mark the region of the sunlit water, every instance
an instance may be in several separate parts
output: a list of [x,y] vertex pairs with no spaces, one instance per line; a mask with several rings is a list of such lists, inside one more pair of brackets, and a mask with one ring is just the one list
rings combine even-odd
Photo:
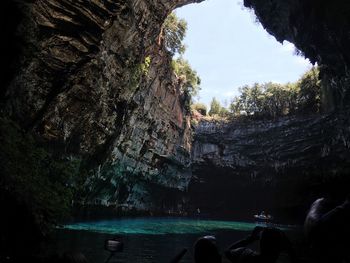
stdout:
[[[51,246],[50,250],[61,252],[69,250],[78,250],[83,252],[91,262],[101,263],[105,261],[109,254],[104,248],[104,240],[117,236],[121,236],[124,243],[124,251],[115,255],[110,262],[169,262],[173,256],[174,256],[184,248],[189,249],[181,262],[193,262],[193,245],[197,238],[204,235],[214,235],[217,239],[218,245],[222,251],[232,243],[247,236],[256,225],[255,223],[240,222],[213,220],[207,220],[180,218],[131,218],[127,219],[119,219],[83,222],[66,225],[62,228],[57,230],[55,240],[55,244]],[[278,226],[288,232],[294,232],[293,228],[285,226]]]

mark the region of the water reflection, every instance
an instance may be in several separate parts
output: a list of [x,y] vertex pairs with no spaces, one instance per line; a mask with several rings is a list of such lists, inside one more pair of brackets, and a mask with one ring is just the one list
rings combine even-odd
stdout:
[[228,247],[234,241],[244,238],[255,227],[254,223],[224,221],[216,220],[206,220],[175,218],[135,218],[129,219],[108,220],[89,222],[83,222],[67,225],[62,229],[57,229],[55,236],[55,242],[51,244],[49,251],[60,252],[71,250],[78,250],[84,253],[90,262],[101,263],[105,261],[109,255],[108,251],[104,250],[104,243],[106,239],[112,238],[116,235],[122,235],[124,244],[124,251],[118,254],[109,262],[142,262],[146,263],[157,262],[167,262],[184,248],[189,249],[181,262],[193,262],[192,249],[193,245],[197,238],[203,235],[212,235],[216,236],[220,249],[222,250]]
[[221,229],[245,231],[251,231],[257,225],[253,223],[228,221],[210,220],[187,219],[181,218],[135,218],[133,219],[120,219],[99,221],[87,222],[82,222],[66,225],[64,227],[65,229],[76,230],[84,230],[102,233],[115,234],[139,234],[152,235],[175,234],[190,234],[201,233],[208,231]]

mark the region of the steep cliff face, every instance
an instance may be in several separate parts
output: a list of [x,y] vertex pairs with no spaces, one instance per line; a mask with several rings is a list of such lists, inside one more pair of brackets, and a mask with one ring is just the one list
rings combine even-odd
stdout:
[[[171,68],[171,57],[164,48],[159,37],[164,19],[174,8],[193,1],[189,0],[165,1],[145,1],[141,0],[129,1],[73,1],[69,0],[59,1],[15,1],[7,0],[2,11],[5,22],[12,22],[13,31],[7,30],[8,44],[15,55],[8,56],[4,63],[11,65],[8,70],[2,95],[1,110],[28,131],[34,132],[39,140],[63,155],[86,160],[90,174],[87,186],[87,195],[83,202],[97,204],[121,204],[142,209],[152,202],[147,195],[153,188],[183,190],[190,177],[189,158],[191,136],[188,113],[184,106],[188,99],[181,90],[181,86]],[[12,18],[13,12],[19,15],[17,21]]]
[[347,87],[349,86],[349,80],[350,50],[349,52],[350,36],[349,32],[350,26],[350,6],[347,2],[340,0],[333,1],[301,0],[292,0],[288,1],[276,0],[261,1],[255,0],[244,0],[245,6],[254,9],[256,16],[268,32],[281,42],[287,40],[295,44],[298,49],[313,63],[317,62],[321,69],[321,77],[323,80],[324,97],[323,98],[326,110],[332,110],[336,108],[341,108],[349,104],[349,91]]
[[[17,8],[23,12],[24,17],[18,28],[18,35],[22,40],[20,62],[17,73],[6,89],[5,109],[14,118],[18,120],[25,126],[35,130],[45,138],[62,142],[68,150],[83,153],[91,153],[106,142],[112,135],[118,133],[118,127],[122,125],[123,112],[136,91],[140,88],[141,76],[138,68],[152,52],[156,52],[157,41],[162,23],[166,16],[175,6],[180,5],[182,1],[160,2],[138,1],[34,1],[34,3],[18,4]],[[168,57],[164,62],[164,67],[168,67]]]
[[184,105],[186,101],[185,95],[180,92],[178,81],[169,67],[164,67],[165,61],[170,65],[171,57],[165,52],[156,49],[156,52],[150,55],[152,62],[139,88],[128,103],[124,117],[123,124],[120,128],[120,133],[108,145],[106,160],[94,176],[89,178],[89,192],[87,201],[91,203],[121,207],[127,209],[134,208],[142,210],[162,210],[166,204],[172,205],[172,195],[164,196],[171,191],[183,191],[191,178],[190,163],[190,154],[192,137],[190,125],[190,117]]
[[[1,12],[5,27],[4,34],[8,51],[1,62],[6,70],[2,77],[1,104],[1,113],[12,118],[28,131],[33,132],[39,140],[61,154],[85,160],[91,173],[87,182],[86,198],[80,201],[84,204],[99,204],[141,209],[162,210],[184,204],[183,192],[187,187],[191,177],[191,133],[189,115],[185,108],[186,97],[181,91],[181,85],[172,72],[170,64],[171,58],[164,48],[159,37],[164,19],[174,8],[202,0],[152,0],[114,1],[90,0],[47,0],[23,1],[5,0]],[[310,165],[318,172],[328,161],[325,174],[340,174],[347,169],[347,139],[342,143],[342,138],[348,138],[346,112],[339,115],[300,119],[285,119],[275,123],[235,124],[218,124],[212,127],[214,134],[203,128],[212,125],[202,123],[197,129],[193,155],[195,175],[213,183],[213,187],[228,181],[227,188],[234,187],[237,192],[245,190],[237,186],[258,182],[256,186],[260,189],[266,183],[287,182],[295,174],[308,174],[313,170]],[[273,0],[265,1],[245,0],[245,5],[254,9],[258,18],[268,31],[280,41],[290,40],[313,62],[321,64],[329,108],[347,103],[348,90],[349,44],[349,8],[341,1],[305,1],[297,0],[285,1]],[[189,191],[201,193],[202,185],[193,178]],[[218,180],[216,176],[208,178],[211,173],[225,176]],[[220,203],[233,203],[231,196]],[[331,128],[333,124],[340,127],[338,132]],[[162,198],[169,192],[173,193],[171,198]],[[225,192],[219,188],[215,188],[218,194]],[[250,180],[241,181],[242,175]]]
[[260,121],[238,120],[231,122],[215,122],[201,121],[195,130],[193,150],[193,178],[189,187],[189,193],[192,204],[207,210],[242,216],[250,216],[261,209],[268,209],[278,216],[288,216],[294,218],[304,215],[304,211],[312,200],[318,196],[328,193],[344,197],[348,191],[347,187],[349,183],[348,174],[350,166],[350,137],[349,133],[350,123],[347,111],[324,116],[290,117],[282,118],[276,121]]

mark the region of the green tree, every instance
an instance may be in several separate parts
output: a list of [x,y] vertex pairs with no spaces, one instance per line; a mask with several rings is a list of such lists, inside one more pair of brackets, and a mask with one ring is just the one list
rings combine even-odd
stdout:
[[231,100],[231,102],[229,106],[230,113],[235,114],[233,115],[238,115],[243,108],[243,105],[242,107],[240,97],[237,96],[235,97]]
[[185,94],[189,99],[189,104],[192,97],[197,95],[200,89],[200,85],[201,81],[197,73],[191,66],[188,61],[183,58],[182,55],[185,51],[185,45],[183,44],[183,40],[186,34],[187,27],[187,23],[184,19],[180,19],[174,14],[176,13],[171,13],[166,19],[163,25],[162,33],[164,40],[164,44],[166,48],[170,53],[173,57],[176,53],[181,56],[172,60],[172,67],[179,80],[180,80],[182,89]]
[[283,85],[276,83],[269,82],[269,83],[264,84],[264,94],[264,106],[260,113],[265,116],[275,117],[279,116],[286,115],[288,111],[288,91]]
[[229,117],[230,113],[228,109],[224,107],[221,107],[219,115],[221,117]]
[[186,34],[187,27],[187,23],[184,19],[180,19],[174,14],[176,13],[171,13],[166,19],[163,25],[162,31],[163,31],[164,40],[165,46],[169,52],[173,55],[177,53],[181,55],[182,54],[184,53],[186,48],[184,44],[183,45],[183,40]]
[[203,103],[196,103],[192,105],[192,109],[193,109],[199,112],[201,115],[206,116],[207,114],[207,106]]
[[195,70],[193,70],[188,61],[184,59],[181,57],[177,58],[172,61],[172,66],[175,73],[179,79],[180,81],[181,79],[183,91],[188,92],[191,97],[195,96],[197,95],[199,90],[200,90],[200,85],[201,81],[200,78]]
[[260,84],[256,83],[251,87],[247,86],[243,86],[240,90],[241,92],[241,104],[243,108],[240,110],[244,110],[248,113],[256,113],[260,111],[261,111],[263,100],[263,88]]
[[288,90],[287,97],[284,99],[287,101],[288,109],[288,114],[293,114],[297,113],[299,105],[299,98],[298,98],[300,91],[300,86],[299,86],[296,81],[295,83],[289,83],[285,84],[285,88]]
[[215,115],[219,115],[221,111],[222,107],[219,101],[214,97],[213,98],[210,105],[209,115],[211,116]]
[[320,94],[321,92],[321,86],[319,78],[319,72],[318,68],[314,67],[304,74],[298,82],[299,87],[300,91],[298,98],[299,102],[299,112],[319,112],[321,104],[321,98]]
[[256,83],[251,86],[245,85],[239,89],[241,94],[231,101],[230,108],[231,113],[238,114],[242,111],[263,117],[267,117],[274,118],[290,114],[303,113],[319,112],[320,106],[320,82],[318,78],[318,68],[314,68],[304,74],[301,79],[294,83],[281,84],[269,82],[268,83],[260,84]]

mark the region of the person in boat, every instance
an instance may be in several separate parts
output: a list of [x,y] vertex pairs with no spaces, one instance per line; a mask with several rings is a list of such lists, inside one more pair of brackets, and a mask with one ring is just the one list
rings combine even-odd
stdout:
[[269,214],[266,214],[265,211],[263,211],[259,214],[253,216],[257,219],[264,220],[271,220],[272,218],[273,217]]
[[317,262],[332,262],[336,263],[341,262],[350,262],[350,257],[348,252],[350,247],[350,239],[349,241],[350,233],[350,197],[349,195],[342,204],[335,204],[331,197],[317,199],[311,206],[305,219],[304,226],[305,235],[309,243],[312,253],[311,253]]
[[[292,262],[296,262],[296,258],[294,250],[291,243],[287,237],[284,232],[276,228],[272,228],[256,226],[253,231],[248,237],[237,242],[229,246],[229,247],[225,252],[225,256],[233,263],[272,263],[276,262],[281,252],[286,251],[288,254]],[[260,251],[258,252],[246,247],[255,242],[255,241],[259,241]]]

